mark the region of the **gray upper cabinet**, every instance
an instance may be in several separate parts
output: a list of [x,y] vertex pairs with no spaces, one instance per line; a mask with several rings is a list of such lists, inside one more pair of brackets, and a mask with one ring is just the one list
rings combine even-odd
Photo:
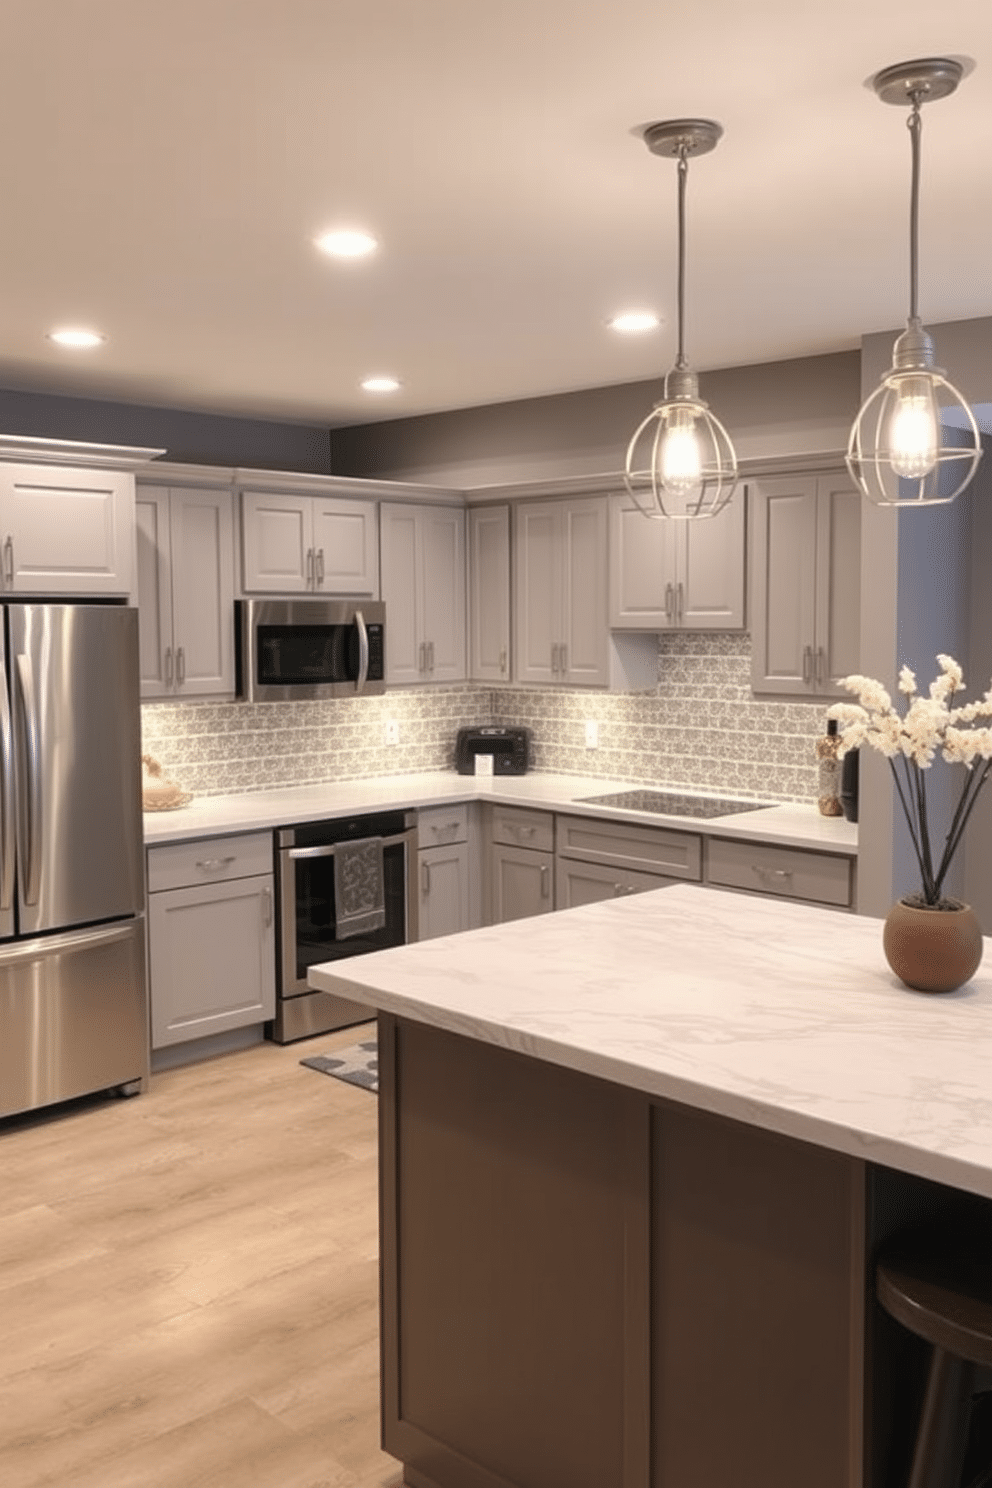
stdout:
[[136,498],[141,692],[144,699],[234,694],[234,547],[231,491],[139,485]]
[[607,497],[520,504],[515,513],[515,675],[516,681],[576,686],[609,684],[607,569]]
[[860,590],[861,498],[845,472],[812,475],[782,476],[758,480],[751,486],[752,564],[752,684],[754,692],[819,697],[842,695],[838,679],[860,670]]
[[386,606],[386,681],[391,684],[463,681],[466,673],[465,550],[465,513],[463,507],[406,504],[383,502],[380,509],[381,596]]
[[135,480],[131,471],[29,464],[1,464],[0,469],[0,552],[2,592],[14,594],[129,596],[133,586]]
[[242,530],[243,588],[246,593],[339,595],[379,597],[377,508],[375,502],[320,495],[307,495],[284,492],[243,491],[242,496]]
[[743,630],[745,613],[745,497],[739,490],[725,509],[715,518],[695,521],[657,520],[646,518],[629,496],[618,495],[610,501],[610,627],[616,629],[659,631],[673,629]]
[[470,675],[472,679],[485,682],[508,682],[510,675],[510,519],[508,504],[491,507],[475,507],[468,510],[469,581],[469,639]]

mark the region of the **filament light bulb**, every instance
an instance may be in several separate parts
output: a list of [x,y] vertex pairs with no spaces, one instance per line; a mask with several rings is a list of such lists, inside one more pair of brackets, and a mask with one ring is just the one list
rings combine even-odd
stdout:
[[893,469],[901,479],[919,479],[927,475],[936,465],[939,445],[937,423],[932,398],[919,389],[919,379],[913,379],[914,385],[901,393],[891,419],[890,432],[891,463]]
[[684,499],[698,489],[702,475],[702,458],[694,419],[688,410],[676,408],[662,436],[660,454],[660,470],[662,487],[673,495]]

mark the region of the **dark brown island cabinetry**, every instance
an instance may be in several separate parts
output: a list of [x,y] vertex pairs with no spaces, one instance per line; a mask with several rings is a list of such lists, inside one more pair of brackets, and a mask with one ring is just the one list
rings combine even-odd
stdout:
[[868,1488],[901,1482],[916,1414],[890,1387],[893,1378],[919,1392],[919,1354],[877,1310],[868,1293],[873,1244],[909,1213],[954,1201],[948,1190],[836,1152],[447,1031],[379,1013],[382,1254],[383,1446],[402,1461],[409,1488],[779,1488]]

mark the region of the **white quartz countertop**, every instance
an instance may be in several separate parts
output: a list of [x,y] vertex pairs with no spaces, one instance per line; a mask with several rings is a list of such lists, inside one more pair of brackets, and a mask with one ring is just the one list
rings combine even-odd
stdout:
[[627,782],[532,772],[520,777],[479,778],[450,772],[431,772],[196,799],[179,810],[144,813],[144,837],[147,845],[255,830],[382,809],[425,807],[463,801],[481,800],[663,826],[675,826],[703,834],[771,842],[784,846],[805,847],[856,855],[857,827],[841,818],[823,818],[812,803],[773,805],[745,813],[706,820],[625,810],[583,803],[582,797],[641,788]]
[[959,992],[936,996],[908,991],[889,970],[881,946],[881,921],[800,904],[733,894],[695,885],[678,886],[389,950],[310,970],[312,984],[400,1016],[479,1039],[852,1155],[992,1197],[992,941],[986,940],[984,968]]

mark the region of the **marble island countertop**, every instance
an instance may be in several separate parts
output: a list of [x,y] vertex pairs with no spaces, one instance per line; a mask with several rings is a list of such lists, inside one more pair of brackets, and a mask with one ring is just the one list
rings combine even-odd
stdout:
[[311,968],[311,983],[391,1013],[479,1039],[838,1151],[992,1197],[992,942],[987,941],[984,968],[956,994],[933,996],[909,991],[892,975],[882,954],[880,921],[794,903],[754,898],[691,885],[673,887],[376,953],[333,966]]
[[[280,825],[391,808],[415,808],[478,800],[690,830],[696,832],[856,855],[857,827],[841,818],[821,817],[814,804],[770,804],[742,814],[703,819],[623,809],[587,802],[582,798],[633,789],[631,782],[533,772],[519,777],[484,778],[460,775],[452,771],[392,776],[196,799],[179,810],[144,813],[144,834],[146,845],[273,828]],[[722,800],[733,793],[720,792]]]

